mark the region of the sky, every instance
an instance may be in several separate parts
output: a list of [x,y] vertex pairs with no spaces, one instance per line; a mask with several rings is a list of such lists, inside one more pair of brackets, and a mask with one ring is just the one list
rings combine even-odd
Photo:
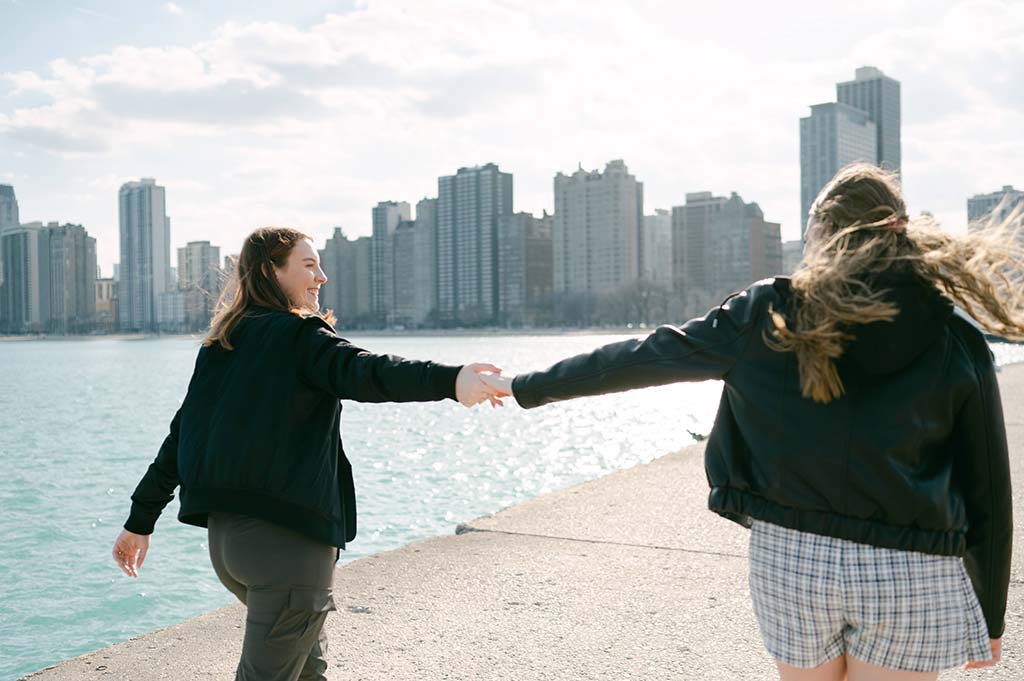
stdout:
[[173,250],[192,240],[209,240],[226,254],[237,252],[246,234],[259,225],[286,225],[305,230],[320,247],[338,225],[351,238],[371,233],[371,207],[383,200],[415,201],[437,194],[437,177],[492,161],[514,176],[514,209],[538,213],[552,208],[555,173],[602,169],[608,160],[623,159],[644,187],[645,214],[684,203],[687,192],[706,191],[759,203],[768,221],[781,223],[784,240],[799,238],[799,122],[811,105],[835,100],[835,82],[852,80],[857,66],[875,66],[901,82],[903,183],[911,214],[927,210],[954,232],[965,229],[967,196],[1024,184],[1024,3],[1017,0],[860,0],[855,3],[789,2],[688,2],[684,0],[416,0],[156,2],[0,0],[0,182],[15,186],[22,221],[81,223],[97,240],[98,259],[105,277],[118,257],[117,190],[125,182],[151,176],[166,189]]

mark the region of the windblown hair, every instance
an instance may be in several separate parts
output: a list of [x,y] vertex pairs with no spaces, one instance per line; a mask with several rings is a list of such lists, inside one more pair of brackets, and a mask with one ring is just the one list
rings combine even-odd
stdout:
[[1009,339],[1024,340],[1024,249],[1023,245],[1024,203],[1013,210],[1005,202],[980,223],[972,224],[966,235],[945,232],[929,214],[909,218],[896,176],[869,164],[854,164],[844,168],[820,191],[809,212],[804,258],[791,280],[794,301],[788,322],[781,311],[770,310],[771,332],[765,331],[764,340],[773,351],[793,351],[797,356],[802,396],[827,404],[845,392],[835,364],[854,335],[850,332],[855,325],[895,319],[899,307],[885,300],[886,289],[874,283],[874,275],[884,273],[911,273],[926,285],[930,283],[973,317],[987,332]]
[[219,344],[226,350],[234,349],[230,339],[231,333],[243,318],[253,315],[256,307],[285,311],[301,316],[317,315],[334,325],[335,319],[330,310],[325,313],[295,305],[286,295],[280,286],[274,273],[273,267],[283,268],[291,252],[299,241],[310,237],[294,229],[279,227],[258,228],[246,238],[232,274],[218,301],[208,334],[203,342],[204,346]]

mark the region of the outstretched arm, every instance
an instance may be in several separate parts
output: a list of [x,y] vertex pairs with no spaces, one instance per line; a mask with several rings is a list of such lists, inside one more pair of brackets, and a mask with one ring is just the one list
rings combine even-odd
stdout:
[[[753,334],[760,333],[762,313],[766,305],[768,283],[759,283],[745,291],[734,294],[703,317],[691,320],[679,327],[664,324],[644,339],[632,339],[607,345],[590,352],[561,361],[546,370],[516,376],[510,385],[514,397],[522,407],[529,408],[576,397],[602,394],[683,381],[699,381],[724,377],[742,354]],[[494,389],[505,389],[509,384],[484,378]]]
[[486,400],[499,405],[501,395],[484,384],[478,376],[483,372],[501,372],[491,364],[446,365],[429,361],[408,360],[398,356],[373,354],[337,336],[327,324],[318,318],[312,317],[304,321],[299,341],[301,377],[308,383],[337,397],[362,402],[418,402],[454,399],[466,406],[472,406]]

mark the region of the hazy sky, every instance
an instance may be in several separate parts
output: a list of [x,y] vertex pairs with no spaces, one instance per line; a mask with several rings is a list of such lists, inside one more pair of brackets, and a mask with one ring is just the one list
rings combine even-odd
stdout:
[[552,210],[554,173],[599,168],[620,157],[645,186],[645,213],[683,203],[687,192],[707,190],[759,202],[768,220],[782,222],[784,240],[799,237],[799,120],[812,104],[835,100],[835,82],[852,79],[856,66],[875,65],[902,83],[904,185],[912,213],[931,210],[951,229],[963,229],[968,195],[1024,183],[1024,3],[1019,0],[693,3],[676,0],[502,0],[145,2],[0,0],[0,182],[14,184],[23,220],[81,222],[98,240],[98,257],[106,277],[118,256],[116,191],[124,181],[153,176],[166,187],[173,248],[205,238],[233,253],[251,228],[272,223],[300,227],[322,243],[338,224],[351,236],[370,234],[371,207],[379,200],[416,200],[437,194],[437,176],[489,161],[514,174],[515,210]]

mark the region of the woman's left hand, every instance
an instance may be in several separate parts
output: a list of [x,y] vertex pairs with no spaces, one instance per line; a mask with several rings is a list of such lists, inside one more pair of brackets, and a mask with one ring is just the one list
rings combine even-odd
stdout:
[[138,570],[142,565],[149,548],[150,535],[142,535],[133,533],[127,530],[122,530],[115,543],[112,553],[114,560],[126,575],[133,577],[138,577]]

